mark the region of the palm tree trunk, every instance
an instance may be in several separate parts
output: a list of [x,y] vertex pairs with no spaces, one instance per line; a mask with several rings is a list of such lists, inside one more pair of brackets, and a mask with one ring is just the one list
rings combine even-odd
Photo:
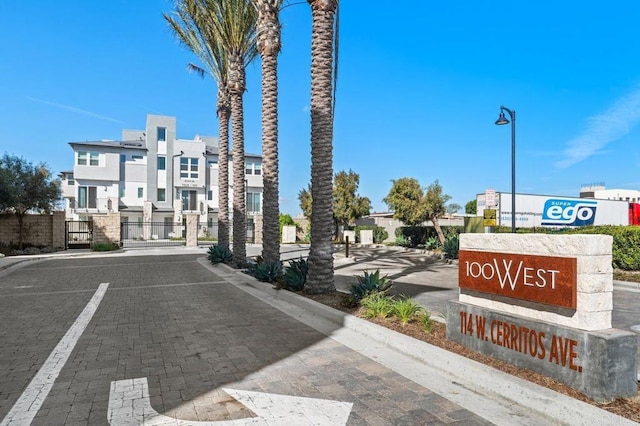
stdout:
[[243,95],[245,88],[245,72],[242,57],[230,58],[229,79],[229,89],[231,105],[232,134],[233,188],[233,257],[235,266],[239,268],[246,264],[246,202],[244,144],[243,111]]
[[228,154],[229,132],[229,126],[230,114],[228,102],[228,95],[219,90],[218,97],[219,134],[218,179],[219,196],[218,199],[219,203],[218,222],[218,244],[225,248],[229,248],[229,169]]
[[311,228],[311,240],[307,289],[308,293],[327,293],[335,290],[333,259],[333,195],[332,190],[333,168],[333,113],[332,109],[333,89],[333,24],[337,0],[308,0],[312,9],[312,53],[311,76],[311,192],[312,201]]
[[263,54],[262,59],[262,126],[263,176],[264,197],[263,206],[263,257],[265,261],[275,262],[280,260],[279,211],[278,172],[278,116],[277,53],[275,54]]

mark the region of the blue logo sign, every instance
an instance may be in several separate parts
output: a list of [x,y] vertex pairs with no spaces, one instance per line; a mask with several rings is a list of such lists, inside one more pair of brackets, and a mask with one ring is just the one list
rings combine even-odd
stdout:
[[555,226],[578,226],[593,225],[595,220],[597,201],[558,199],[548,199],[545,203],[543,211],[541,224]]

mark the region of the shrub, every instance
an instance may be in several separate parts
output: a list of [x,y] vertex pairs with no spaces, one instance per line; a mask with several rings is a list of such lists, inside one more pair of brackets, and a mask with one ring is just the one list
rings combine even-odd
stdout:
[[290,289],[294,291],[299,291],[303,289],[306,283],[308,270],[308,263],[305,259],[301,258],[298,260],[292,260],[289,265],[285,270],[284,275],[284,279],[285,287]]
[[215,244],[210,246],[208,252],[207,259],[213,264],[223,263],[227,263],[231,262],[233,258],[233,254],[228,248]]
[[94,251],[111,251],[119,249],[118,245],[113,243],[94,243],[92,249]]
[[393,298],[383,293],[372,293],[362,298],[360,304],[363,308],[363,314],[365,318],[386,318],[391,314],[393,306]]
[[457,234],[448,238],[445,242],[443,248],[445,253],[445,257],[449,259],[457,259],[459,251],[459,238]]
[[360,241],[360,230],[373,230],[373,242],[376,244],[380,244],[384,242],[388,237],[388,233],[385,228],[380,226],[374,225],[359,225],[355,227],[356,238],[356,242],[359,243]]
[[372,273],[365,271],[363,276],[357,276],[357,283],[351,286],[350,292],[355,301],[360,301],[364,297],[372,293],[384,292],[391,288],[392,284],[391,280],[386,276],[380,278],[380,271],[376,269],[376,272]]
[[409,247],[416,247],[420,245],[424,245],[427,237],[428,231],[427,227],[423,226],[404,226],[396,229],[396,237],[402,237],[409,241]]
[[282,262],[278,261],[263,261],[253,265],[251,268],[251,272],[254,277],[260,281],[271,283],[279,281],[283,273],[283,269]]
[[434,250],[440,247],[440,241],[438,237],[433,236],[428,238],[427,239],[425,243],[425,248],[429,250]]
[[418,321],[421,327],[426,333],[430,333],[433,331],[434,325],[434,321],[431,317],[429,312],[423,309],[422,309],[418,315]]
[[411,321],[420,313],[422,309],[413,298],[402,298],[393,302],[392,308],[392,312],[394,316],[398,317],[403,326]]
[[395,241],[395,245],[402,247],[410,247],[411,245],[411,241],[403,236],[398,236]]

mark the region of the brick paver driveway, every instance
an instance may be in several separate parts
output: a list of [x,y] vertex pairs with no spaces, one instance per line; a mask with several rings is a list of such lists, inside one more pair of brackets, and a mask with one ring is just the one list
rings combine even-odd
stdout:
[[[308,424],[345,424],[337,412],[346,411],[349,425],[424,424],[456,423],[465,424],[487,424],[481,418],[296,320],[240,290],[198,263],[196,255],[170,255],[150,257],[97,257],[44,261],[0,273],[0,419],[6,424],[63,425],[139,424],[142,418],[152,424],[177,424],[172,418],[197,421],[218,421],[243,418],[246,424],[255,424],[257,417],[280,415],[274,398],[261,401],[262,394],[240,392],[249,391],[339,401],[338,405],[324,405],[327,401],[310,403],[321,411],[313,415],[301,408],[302,416],[280,424],[300,425],[305,415]],[[292,413],[309,400],[285,399],[285,413]]]

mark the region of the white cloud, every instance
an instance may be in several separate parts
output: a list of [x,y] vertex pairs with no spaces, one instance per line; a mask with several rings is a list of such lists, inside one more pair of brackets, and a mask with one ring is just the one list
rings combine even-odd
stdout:
[[586,159],[594,154],[601,153],[601,148],[614,141],[626,135],[640,120],[640,87],[636,87],[633,91],[620,98],[607,110],[600,114],[588,118],[587,129],[581,134],[568,142],[564,152],[564,158],[554,164],[559,168],[566,168]]
[[32,101],[52,106],[61,109],[84,115],[102,120],[123,124],[124,122],[116,119],[74,107],[53,102],[26,96],[26,98]]

